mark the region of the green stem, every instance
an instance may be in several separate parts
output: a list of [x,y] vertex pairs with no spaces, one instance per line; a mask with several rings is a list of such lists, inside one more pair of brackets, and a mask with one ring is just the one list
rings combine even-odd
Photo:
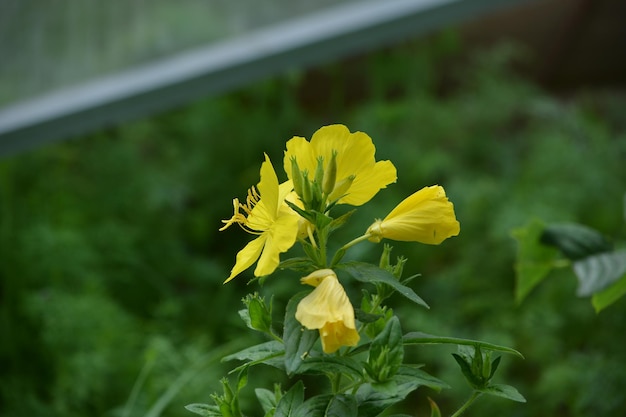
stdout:
[[482,393],[478,391],[474,391],[468,400],[450,417],[458,417],[470,407],[470,406]]
[[337,251],[334,256],[331,263],[331,267],[335,266],[343,257],[347,249],[369,238],[370,236],[369,234],[365,234],[347,243],[338,250]]

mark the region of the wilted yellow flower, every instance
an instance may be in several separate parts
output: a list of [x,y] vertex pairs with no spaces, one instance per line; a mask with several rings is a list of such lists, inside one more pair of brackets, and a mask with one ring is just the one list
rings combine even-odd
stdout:
[[460,231],[460,226],[455,216],[453,204],[447,198],[443,187],[436,185],[421,189],[404,200],[399,204],[382,220],[376,220],[367,230],[368,239],[373,242],[379,242],[384,238],[399,241],[414,241],[429,244],[439,244],[449,237],[458,235]]
[[295,318],[308,329],[319,329],[323,352],[328,353],[333,353],[343,346],[356,346],[360,338],[355,325],[354,310],[334,271],[329,268],[316,271],[301,279],[302,283],[316,287],[311,293],[301,300],[297,307]]
[[262,276],[271,274],[280,263],[279,254],[285,252],[292,247],[295,242],[298,233],[300,216],[284,203],[286,196],[291,192],[293,187],[290,180],[279,185],[276,173],[267,155],[265,155],[265,160],[262,164],[260,172],[260,181],[256,189],[252,187],[248,193],[246,204],[241,204],[237,198],[233,200],[234,214],[231,219],[222,221],[226,224],[218,230],[222,231],[237,222],[246,232],[259,236],[238,252],[235,265],[225,283],[252,265],[258,259],[257,265],[254,271],[254,276]]
[[[293,172],[292,158],[294,158],[301,172],[306,172],[308,180],[313,181],[318,165],[318,159],[322,157],[322,170],[326,175],[325,181],[320,185],[328,196],[329,203],[338,199],[338,203],[359,206],[370,200],[379,190],[396,181],[397,176],[395,166],[389,161],[375,161],[375,148],[370,137],[362,132],[351,133],[345,125],[329,125],[321,128],[313,134],[310,143],[304,137],[294,137],[287,142],[284,160],[284,169],[291,180]],[[336,152],[336,169],[327,170],[328,164],[332,161],[334,152]],[[333,183],[329,185],[329,174]]]

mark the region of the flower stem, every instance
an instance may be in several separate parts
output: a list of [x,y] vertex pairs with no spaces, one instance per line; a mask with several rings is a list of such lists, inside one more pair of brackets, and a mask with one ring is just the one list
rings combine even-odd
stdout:
[[367,233],[345,244],[340,250],[346,250],[358,243],[367,239],[370,237],[370,234],[367,234]]
[[470,406],[482,393],[478,391],[474,391],[468,400],[450,417],[457,417],[461,416],[462,413],[467,410]]

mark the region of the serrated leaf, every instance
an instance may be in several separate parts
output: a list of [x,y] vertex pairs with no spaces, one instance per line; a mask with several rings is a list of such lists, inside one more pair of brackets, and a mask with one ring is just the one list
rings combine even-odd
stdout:
[[476,390],[485,394],[496,396],[508,399],[513,401],[526,403],[526,399],[517,391],[517,389],[511,386],[502,384],[492,384],[482,389]]
[[404,335],[403,340],[404,344],[450,344],[470,346],[480,346],[481,349],[501,352],[515,355],[523,359],[524,357],[521,353],[514,349],[507,347],[490,343],[474,340],[451,337],[446,337],[436,336],[420,332],[411,332]]
[[593,255],[612,250],[612,244],[606,237],[597,231],[588,227],[578,224],[568,223],[562,224],[552,224],[545,227],[540,238],[541,243],[558,248],[568,259],[577,260]]
[[361,282],[372,283],[378,282],[387,284],[395,290],[413,302],[426,308],[429,308],[425,301],[414,292],[411,288],[404,285],[399,282],[392,273],[388,271],[367,263],[353,261],[337,265],[336,269],[343,270],[349,274],[355,279]]
[[524,228],[516,229],[512,231],[512,235],[516,240],[518,245],[517,258],[514,267],[516,274],[516,280],[515,297],[517,304],[521,303],[532,290],[547,277],[548,273],[554,268],[556,260],[558,256],[558,250],[541,244],[540,239],[544,229],[544,224],[538,220],[534,220]]
[[597,313],[606,308],[618,300],[626,294],[626,275],[624,275],[612,285],[605,289],[593,295],[592,300],[592,304],[596,312]]
[[623,276],[626,272],[626,250],[602,253],[586,257],[573,263],[573,268],[578,280],[579,284],[577,291],[577,295],[581,297],[590,296],[606,288]]
[[298,304],[309,292],[301,292],[292,297],[289,301],[286,309],[283,338],[285,351],[285,367],[288,375],[292,375],[297,371],[303,360],[315,343],[319,334],[317,330],[309,330],[303,327],[301,323],[295,318],[296,309]]
[[185,406],[186,409],[191,412],[204,417],[222,417],[222,413],[220,412],[218,407],[215,405],[203,404],[196,403],[190,404]]
[[276,410],[273,417],[293,417],[297,415],[295,411],[302,404],[304,400],[304,385],[302,381],[299,381],[289,389],[282,397],[276,406]]

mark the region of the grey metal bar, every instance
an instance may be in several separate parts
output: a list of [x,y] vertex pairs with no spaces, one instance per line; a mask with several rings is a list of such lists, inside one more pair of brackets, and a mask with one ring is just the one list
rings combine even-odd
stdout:
[[76,136],[100,128],[168,109],[207,95],[222,92],[287,69],[318,64],[333,58],[374,48],[408,36],[413,36],[464,20],[495,9],[532,0],[381,0],[349,3],[201,48],[181,53],[163,60],[142,66],[0,109],[0,155],[8,155],[48,142]]

